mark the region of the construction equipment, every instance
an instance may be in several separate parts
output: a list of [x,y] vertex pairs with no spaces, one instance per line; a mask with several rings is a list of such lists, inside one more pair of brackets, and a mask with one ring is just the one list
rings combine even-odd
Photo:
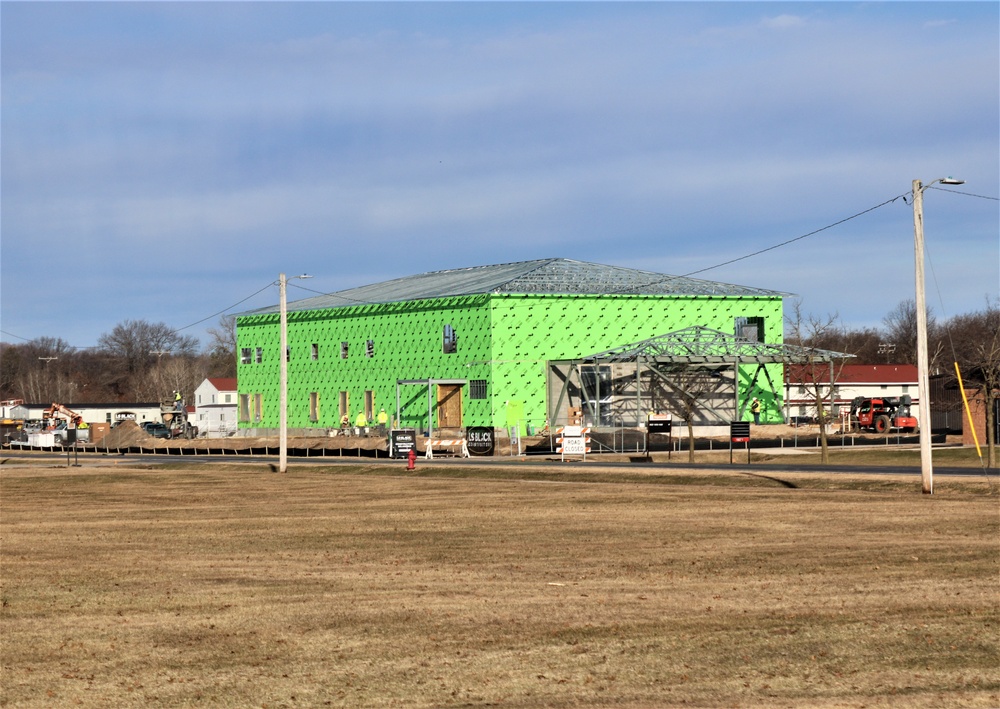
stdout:
[[54,440],[57,445],[76,442],[85,442],[89,440],[89,428],[81,415],[61,404],[54,402],[42,412],[46,430],[54,431]]
[[175,399],[173,400],[166,400],[161,402],[161,418],[164,424],[168,427],[173,438],[181,438],[192,439],[198,436],[199,429],[188,421],[188,414],[187,409],[182,400]]
[[905,394],[899,397],[882,397],[878,398],[856,397],[852,400],[850,415],[852,430],[866,430],[878,433],[885,433],[893,429],[905,432],[915,432],[918,428],[918,419],[911,415],[910,408],[912,401],[910,396]]

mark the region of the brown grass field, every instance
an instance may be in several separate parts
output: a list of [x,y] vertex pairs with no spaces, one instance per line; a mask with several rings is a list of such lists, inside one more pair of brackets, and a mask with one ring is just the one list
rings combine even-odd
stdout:
[[636,474],[588,469],[586,476],[545,469],[486,468],[419,464],[417,474],[405,474],[401,464],[295,465],[283,476],[262,465],[114,466],[107,464],[72,468],[44,465],[0,466],[0,705],[13,707],[1000,707],[1000,497],[981,478],[938,480],[935,496],[923,496],[912,478],[676,471]]

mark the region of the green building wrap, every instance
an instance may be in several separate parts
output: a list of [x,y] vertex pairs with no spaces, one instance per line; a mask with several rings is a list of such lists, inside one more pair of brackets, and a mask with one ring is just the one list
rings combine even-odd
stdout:
[[[733,333],[736,318],[755,318],[765,326],[760,340],[781,343],[783,316],[781,295],[719,295],[550,294],[485,293],[481,294],[289,311],[288,316],[288,427],[293,428],[335,428],[345,412],[352,423],[365,407],[372,416],[382,408],[395,418],[398,388],[401,426],[427,429],[429,408],[433,426],[442,425],[437,408],[428,405],[428,384],[396,384],[401,380],[461,380],[469,383],[460,390],[460,426],[540,428],[547,423],[547,362],[577,358],[696,325]],[[237,318],[238,377],[240,428],[275,429],[279,424],[279,314],[274,311],[244,314]],[[740,401],[759,396],[765,402],[763,421],[780,419],[780,404],[768,388],[750,388],[752,371],[740,371]],[[767,365],[773,381],[782,381],[781,365]]]

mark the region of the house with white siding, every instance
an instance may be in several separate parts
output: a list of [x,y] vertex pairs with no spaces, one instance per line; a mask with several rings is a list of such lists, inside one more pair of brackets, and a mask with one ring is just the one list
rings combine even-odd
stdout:
[[196,388],[194,396],[194,417],[191,423],[198,427],[200,435],[211,438],[226,437],[234,434],[237,428],[237,378],[207,378]]

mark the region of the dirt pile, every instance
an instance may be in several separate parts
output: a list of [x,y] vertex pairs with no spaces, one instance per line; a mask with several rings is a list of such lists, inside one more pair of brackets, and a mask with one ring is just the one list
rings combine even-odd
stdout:
[[98,442],[99,447],[116,448],[126,448],[134,446],[151,446],[156,439],[152,438],[137,424],[133,421],[129,420],[120,423]]

